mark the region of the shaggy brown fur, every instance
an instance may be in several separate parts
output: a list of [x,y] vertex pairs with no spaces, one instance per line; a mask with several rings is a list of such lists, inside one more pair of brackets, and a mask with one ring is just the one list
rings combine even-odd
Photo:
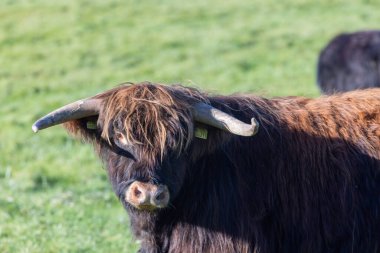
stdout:
[[[380,252],[380,89],[365,90],[314,99],[294,97],[269,99],[246,95],[222,96],[211,96],[196,90],[179,86],[167,86],[147,83],[119,87],[97,96],[104,99],[101,112],[98,118],[76,120],[65,124],[68,131],[93,142],[107,166],[110,179],[117,194],[130,215],[133,234],[142,241],[140,252],[357,252]],[[251,137],[240,137],[208,126],[208,140],[193,137],[194,125],[189,108],[197,101],[203,101],[248,123],[253,116],[261,123],[258,135]],[[171,195],[169,207],[155,212],[138,211],[123,200],[129,184],[135,180],[167,185]],[[135,156],[135,160],[115,154],[110,146],[117,133],[124,135],[131,147],[126,150]],[[85,129],[86,121],[97,120],[98,130]]]

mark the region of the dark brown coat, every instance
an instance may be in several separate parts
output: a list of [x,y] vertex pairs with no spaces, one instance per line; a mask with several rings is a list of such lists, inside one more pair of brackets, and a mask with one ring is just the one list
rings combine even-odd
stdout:
[[[279,252],[380,252],[380,89],[357,91],[339,95],[310,99],[298,97],[269,99],[247,95],[218,96],[208,95],[197,90],[181,87],[145,83],[120,87],[98,96],[104,98],[102,110],[97,120],[98,130],[85,129],[87,118],[64,124],[69,132],[92,141],[107,166],[109,177],[117,194],[130,216],[132,230],[137,239],[141,240],[141,252],[258,252],[262,253]],[[198,126],[192,122],[189,108],[197,101],[204,101],[248,123],[253,115],[260,122],[259,133],[252,137],[240,137],[211,127],[201,126],[208,129],[207,140],[194,137],[194,128]],[[135,179],[150,182],[167,184],[171,194],[170,207],[154,212],[136,210],[125,202],[124,194],[129,181]],[[107,139],[116,132],[127,136],[134,159],[116,154],[107,143]]]

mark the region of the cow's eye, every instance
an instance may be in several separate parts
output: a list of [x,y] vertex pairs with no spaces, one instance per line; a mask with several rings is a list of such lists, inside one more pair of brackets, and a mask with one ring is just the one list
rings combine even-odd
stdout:
[[127,142],[122,139],[118,138],[118,136],[116,136],[111,140],[113,148],[113,149],[116,153],[132,159],[136,162],[136,158],[133,146],[128,144]]
[[111,150],[117,154],[128,158],[134,160],[132,161],[136,161],[136,159],[132,152],[123,148],[120,147],[114,143],[111,143],[112,147],[111,145]]
[[134,161],[138,161],[137,160],[134,153],[132,148],[128,148],[130,147],[124,145],[120,145],[120,143],[111,138],[110,141],[110,142],[103,139],[104,138],[99,138],[100,142],[105,146],[107,146],[110,150],[118,155],[131,159]]

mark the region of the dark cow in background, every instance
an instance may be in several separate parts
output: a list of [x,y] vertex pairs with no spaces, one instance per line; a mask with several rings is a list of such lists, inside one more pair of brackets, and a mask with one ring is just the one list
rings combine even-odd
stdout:
[[339,35],[332,40],[321,52],[319,57],[317,71],[317,82],[322,92],[326,94],[331,94],[335,92],[343,92],[351,90],[368,88],[373,87],[380,87],[380,31],[363,31],[359,32]]
[[144,83],[118,87],[91,98],[70,104],[55,111],[36,122],[33,127],[34,132],[62,122],[70,133],[93,143],[98,153],[106,164],[110,180],[117,195],[129,214],[133,233],[141,242],[140,252],[258,252],[262,253],[279,252],[362,252],[371,253],[380,252],[380,89],[357,91],[313,99],[294,97],[268,99],[249,95],[215,96],[191,88]]

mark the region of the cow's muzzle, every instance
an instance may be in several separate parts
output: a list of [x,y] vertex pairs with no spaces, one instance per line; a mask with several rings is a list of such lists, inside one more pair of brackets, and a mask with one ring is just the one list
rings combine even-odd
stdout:
[[163,185],[157,185],[149,183],[146,183],[138,181],[134,181],[127,189],[125,195],[125,201],[138,209],[152,211],[160,208],[164,208],[168,205],[170,196],[169,191],[167,186]]

